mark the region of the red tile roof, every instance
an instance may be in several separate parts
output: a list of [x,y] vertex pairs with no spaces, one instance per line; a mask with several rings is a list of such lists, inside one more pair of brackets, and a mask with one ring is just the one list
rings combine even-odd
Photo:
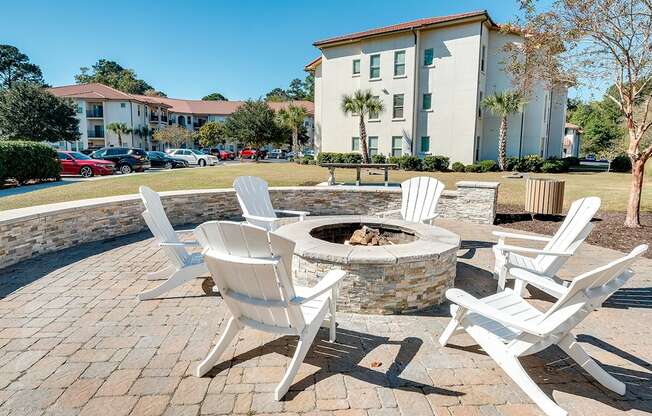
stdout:
[[[159,105],[168,109],[170,112],[188,114],[225,115],[230,115],[240,107],[244,102],[242,101],[211,101],[178,99],[163,97],[141,95],[125,93],[111,87],[97,83],[89,83],[49,88],[48,90],[56,96],[82,99],[115,100],[134,101],[152,105]],[[291,104],[305,108],[310,115],[314,115],[314,103],[309,101],[290,101],[286,102],[268,102],[269,106],[276,111],[282,108],[286,108]]]
[[407,22],[359,32],[348,34],[314,42],[313,45],[317,47],[323,47],[342,42],[358,40],[363,38],[396,32],[405,31],[416,29],[420,29],[435,24],[446,23],[469,18],[485,16],[493,26],[495,25],[486,10],[479,10],[470,12],[450,15],[419,19]]

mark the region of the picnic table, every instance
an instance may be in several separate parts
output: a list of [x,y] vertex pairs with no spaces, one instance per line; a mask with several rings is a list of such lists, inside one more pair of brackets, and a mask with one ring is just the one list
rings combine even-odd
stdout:
[[328,181],[328,185],[335,185],[335,168],[352,168],[356,169],[356,184],[357,186],[361,185],[361,169],[380,169],[384,170],[384,185],[388,187],[388,170],[391,168],[397,168],[398,164],[380,163],[371,163],[367,164],[355,163],[324,163],[319,166],[328,168],[330,175]]

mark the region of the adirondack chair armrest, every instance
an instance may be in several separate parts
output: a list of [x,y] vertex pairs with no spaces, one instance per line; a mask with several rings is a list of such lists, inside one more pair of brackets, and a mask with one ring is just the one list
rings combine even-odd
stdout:
[[242,216],[248,220],[260,221],[265,222],[272,223],[277,222],[283,220],[283,218],[269,217],[258,216],[254,215],[246,214]]
[[299,305],[312,300],[335,287],[345,276],[346,272],[342,270],[331,270],[314,286],[309,289],[305,296],[297,296],[290,300],[291,304]]
[[161,242],[160,241],[159,246],[163,247],[167,246],[172,247],[198,247],[200,246],[199,242],[195,241],[181,241],[179,242]]
[[274,211],[277,213],[298,216],[302,218],[310,215],[310,212],[305,211],[285,210],[275,209]]
[[564,295],[568,290],[568,288],[556,282],[552,279],[529,271],[517,268],[509,268],[509,274],[516,279],[523,281],[549,293],[554,295],[558,298]]
[[536,241],[547,242],[551,240],[551,237],[539,236],[513,233],[501,231],[493,231],[492,234],[502,239],[508,238],[515,239],[527,240]]
[[498,244],[493,247],[499,250],[504,252],[523,253],[527,254],[546,255],[562,257],[570,257],[574,254],[571,252],[558,252],[550,251],[542,249],[530,248],[515,246]]
[[391,215],[396,214],[401,212],[401,210],[399,209],[393,209],[395,210],[391,210],[374,213],[374,215],[380,217],[384,217],[388,215]]
[[438,213],[433,213],[433,215],[426,217],[421,220],[422,223],[427,224],[431,224],[432,220],[433,220],[440,216],[440,214]]
[[280,261],[280,257],[246,257],[236,256],[211,250],[206,250],[202,253],[207,257],[211,257],[222,261],[236,264],[249,265],[277,265]]
[[533,335],[540,336],[546,335],[540,329],[515,318],[471,295],[459,289],[448,289],[445,296],[452,302],[463,308],[509,327],[515,328]]

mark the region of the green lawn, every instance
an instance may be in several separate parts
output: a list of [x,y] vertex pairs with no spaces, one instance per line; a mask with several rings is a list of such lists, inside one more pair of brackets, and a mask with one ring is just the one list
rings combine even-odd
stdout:
[[[0,198],[0,210],[4,210],[74,200],[137,193],[139,185],[147,185],[157,191],[230,187],[235,177],[242,175],[256,175],[265,179],[273,186],[314,185],[327,179],[327,169],[315,166],[297,165],[293,163],[282,164],[270,163],[248,163],[238,165],[185,169],[142,175],[114,178],[53,187],[17,195]],[[566,180],[565,199],[567,204],[579,197],[590,195],[597,195],[603,199],[603,210],[620,211],[625,210],[630,180],[630,174],[604,173],[574,173],[570,174],[548,175],[539,174],[535,176],[549,176]],[[522,205],[524,196],[524,181],[520,179],[505,179],[505,173],[436,173],[391,171],[390,181],[399,182],[412,176],[425,175],[435,176],[446,184],[447,189],[454,189],[457,181],[463,180],[496,181],[502,182],[499,192],[499,203]],[[652,212],[652,175],[648,172],[642,198],[642,210]],[[338,181],[353,181],[355,177],[355,170],[337,169],[336,174]],[[371,176],[364,175],[363,181],[382,182],[382,174]]]

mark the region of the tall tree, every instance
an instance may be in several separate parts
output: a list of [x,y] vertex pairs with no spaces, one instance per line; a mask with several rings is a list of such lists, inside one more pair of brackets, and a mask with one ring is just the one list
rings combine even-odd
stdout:
[[154,97],[167,97],[167,96],[164,92],[153,89],[148,89],[144,91],[143,95]]
[[203,97],[202,100],[209,101],[228,101],[228,100],[225,96],[218,92],[214,92]]
[[305,78],[303,83],[304,95],[304,100],[310,101],[314,101],[314,74],[313,72],[309,72]]
[[627,153],[632,163],[632,176],[625,227],[640,227],[640,204],[646,162],[652,155],[652,143],[647,134],[652,126],[652,93],[650,87],[652,78],[652,0],[555,0],[549,9],[539,13],[534,12],[534,0],[520,0],[526,9],[526,18],[520,30],[528,34],[524,39],[522,50],[526,52],[527,59],[520,59],[513,53],[510,68],[518,67],[517,60],[524,62],[520,67],[529,69],[528,73],[540,73],[554,80],[576,81],[589,87],[609,83],[616,87],[606,94],[623,117],[628,139]]
[[380,114],[384,110],[384,106],[380,99],[374,96],[370,90],[357,90],[351,95],[343,95],[341,104],[342,110],[345,114],[357,115],[359,118],[360,145],[364,164],[370,161],[367,143],[367,138],[365,122],[365,117],[372,113]]
[[289,96],[285,90],[281,88],[274,88],[274,89],[267,93],[265,98],[267,101],[274,102],[279,102],[291,100]]
[[264,100],[249,100],[237,109],[225,122],[226,134],[230,137],[234,138],[243,144],[256,148],[260,148],[267,144],[283,142],[284,138],[275,120],[275,113]]
[[100,83],[117,89],[126,93],[139,94],[144,94],[146,91],[155,89],[144,80],[138,78],[134,70],[124,68],[116,62],[104,59],[100,59],[97,63],[93,65],[91,69],[84,67],[80,67],[80,73],[74,76],[77,83]]
[[13,84],[12,88],[0,92],[0,137],[7,139],[17,139],[54,142],[61,141],[75,141],[79,139],[79,122],[76,116],[76,107],[72,101],[56,97],[37,85],[29,83],[20,82]]
[[290,83],[286,93],[291,100],[304,100],[306,95],[305,93],[303,81],[295,77]]
[[174,148],[180,147],[193,141],[195,137],[194,133],[187,129],[176,125],[172,125],[156,131],[153,134],[153,139],[161,143],[170,145]]
[[498,151],[499,157],[499,165],[501,170],[506,170],[507,166],[506,146],[508,125],[508,119],[509,115],[522,111],[525,101],[523,93],[519,91],[504,91],[502,92],[497,92],[492,95],[486,97],[482,102],[482,106],[486,108],[493,114],[501,119],[499,131],[499,147]]
[[213,147],[220,143],[225,143],[227,138],[225,126],[223,122],[216,121],[214,122],[208,122],[203,125],[199,130],[198,134],[199,142],[203,147]]
[[107,129],[112,132],[118,136],[118,146],[121,147],[123,146],[122,136],[132,133],[132,130],[125,123],[117,122],[112,122],[107,125]]
[[134,133],[138,135],[140,137],[145,139],[146,141],[147,150],[152,150],[151,136],[155,130],[150,128],[149,127],[145,125],[146,126],[142,126],[138,129],[135,129]]
[[37,65],[30,63],[28,56],[20,52],[18,48],[10,45],[0,45],[0,89],[11,88],[16,82],[30,82],[38,84],[43,84],[44,82],[40,68]]
[[291,129],[292,133],[292,149],[295,153],[299,151],[299,133],[307,115],[305,108],[299,106],[289,105],[287,109],[281,109],[276,113],[277,121],[280,125]]

